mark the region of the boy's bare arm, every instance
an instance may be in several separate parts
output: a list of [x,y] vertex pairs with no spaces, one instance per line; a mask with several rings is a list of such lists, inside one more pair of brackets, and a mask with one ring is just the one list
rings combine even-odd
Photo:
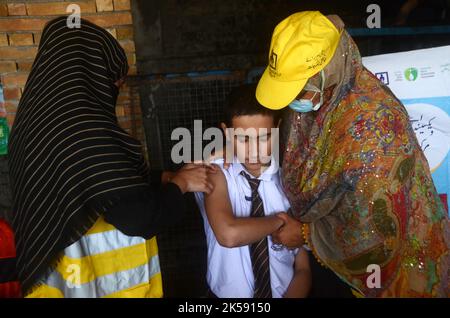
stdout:
[[284,296],[284,298],[306,298],[309,294],[311,288],[312,280],[308,254],[304,248],[300,248],[300,249],[295,259],[295,267],[293,279],[292,279]]
[[229,247],[234,247],[246,245],[256,242],[275,231],[283,225],[283,220],[275,216],[259,217],[236,217],[233,212],[229,197],[226,179],[222,171],[220,169],[217,173],[208,175],[209,180],[213,186],[213,191],[209,194],[205,194],[205,203],[206,213],[210,224],[218,241],[222,246]]

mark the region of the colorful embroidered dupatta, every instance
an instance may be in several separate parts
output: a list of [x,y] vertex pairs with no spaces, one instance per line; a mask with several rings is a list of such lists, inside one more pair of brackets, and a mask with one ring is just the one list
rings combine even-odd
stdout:
[[[325,69],[327,76],[325,87],[335,86],[326,103],[318,112],[298,113],[291,111],[287,123],[290,127],[283,157],[282,172],[283,183],[295,217],[304,223],[305,236],[316,257],[346,282],[367,297],[449,297],[449,249],[450,241],[448,216],[433,184],[428,164],[409,122],[409,117],[403,105],[384,84],[363,67],[358,49],[348,33],[343,31],[340,44],[333,59]],[[373,288],[367,281],[377,284],[370,264],[378,264],[381,271],[380,288]]]

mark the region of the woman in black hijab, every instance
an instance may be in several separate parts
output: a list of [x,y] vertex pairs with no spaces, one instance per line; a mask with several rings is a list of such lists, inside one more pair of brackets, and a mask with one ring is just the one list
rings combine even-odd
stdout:
[[[206,180],[206,167],[188,165],[175,174],[156,172],[149,173],[139,142],[119,127],[115,113],[115,106],[119,84],[128,71],[126,56],[119,44],[107,31],[83,19],[80,28],[68,28],[65,16],[48,22],[43,31],[38,52],[19,104],[9,143],[10,170],[13,198],[13,227],[16,235],[18,273],[25,295],[38,296],[91,297],[110,296],[162,296],[156,241],[153,237],[162,228],[180,218],[184,211],[183,193],[187,191],[208,192],[210,186]],[[141,287],[139,294],[122,292],[136,289],[136,285]]]

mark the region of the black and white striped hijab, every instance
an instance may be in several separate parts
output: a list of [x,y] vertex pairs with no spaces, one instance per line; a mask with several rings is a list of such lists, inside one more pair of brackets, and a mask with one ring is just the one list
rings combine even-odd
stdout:
[[16,237],[18,274],[24,290],[28,290],[36,280],[52,263],[63,249],[80,238],[93,224],[100,214],[107,212],[106,206],[120,197],[136,191],[143,191],[148,185],[146,181],[148,170],[141,151],[141,144],[118,126],[115,111],[115,106],[118,90],[114,83],[127,74],[128,68],[126,56],[119,44],[107,31],[82,19],[80,29],[66,27],[66,17],[60,17],[48,23],[43,31],[39,49],[21,99],[10,137],[9,152],[10,175],[13,195],[13,226]]

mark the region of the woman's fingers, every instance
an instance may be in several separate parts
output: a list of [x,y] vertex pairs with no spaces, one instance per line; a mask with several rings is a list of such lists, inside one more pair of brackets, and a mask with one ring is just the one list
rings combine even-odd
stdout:
[[204,166],[197,165],[196,167],[192,168],[190,168],[189,173],[190,174],[186,176],[187,180],[190,185],[190,192],[203,192],[208,193],[208,194],[212,192],[213,188],[212,184],[208,181],[208,174],[209,168],[208,168]]
[[216,164],[213,164],[202,161],[194,161],[193,163],[189,163],[184,165],[182,169],[187,169],[187,170],[201,167],[206,168],[208,173],[217,173],[217,172],[219,168]]
[[196,166],[196,165],[192,163],[188,163],[184,165],[183,166],[180,170],[189,170],[197,167]]
[[213,186],[211,182],[210,183],[207,174],[210,173],[211,169],[212,168],[204,168],[204,174],[202,170],[202,176],[204,188],[202,192],[209,194],[213,191]]
[[205,164],[206,168],[207,166],[207,171],[208,173],[212,173],[214,174],[218,172],[219,171],[219,167],[215,164]]
[[193,165],[205,167],[206,168],[208,173],[216,173],[218,171],[219,167],[215,164],[205,161],[198,161],[193,163],[195,164]]
[[210,194],[213,190],[213,185],[209,182],[205,182],[204,187],[204,191],[201,191],[207,193],[205,194]]
[[199,180],[199,181],[192,185],[192,192],[203,192],[209,194],[213,191],[213,185],[209,182],[205,180]]
[[[177,181],[176,183],[185,188],[184,192],[203,192],[208,194],[212,192],[214,187],[208,179],[208,173],[216,173],[218,168],[216,165],[207,165],[203,163],[190,163],[183,166],[176,174],[176,178],[171,179]],[[184,187],[183,185],[187,185]]]

